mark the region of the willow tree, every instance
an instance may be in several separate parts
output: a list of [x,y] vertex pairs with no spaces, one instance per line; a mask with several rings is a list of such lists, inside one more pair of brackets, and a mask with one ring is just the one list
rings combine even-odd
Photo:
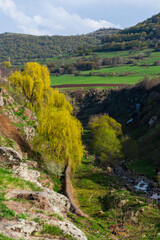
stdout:
[[81,136],[82,128],[81,124],[75,117],[70,114],[68,110],[58,108],[54,107],[48,107],[43,111],[43,115],[39,121],[38,133],[35,139],[35,145],[38,151],[40,151],[42,155],[45,162],[50,162],[54,160],[56,163],[60,163],[64,166],[68,164],[72,165],[73,169],[81,163],[81,159],[83,154],[83,149],[81,140]]
[[48,106],[52,107],[54,106],[56,108],[67,110],[68,110],[71,115],[73,110],[73,109],[71,105],[66,99],[64,94],[60,93],[58,89],[54,89],[54,91],[51,87],[48,92],[48,98],[46,102],[45,106],[50,107]]
[[49,87],[50,83],[49,73],[46,67],[42,66],[37,63],[27,63],[24,68],[24,70],[22,73],[18,72],[13,73],[9,80],[14,85],[18,87],[23,93],[28,101],[29,107],[36,112],[38,119],[38,130],[34,140],[35,149],[41,153],[43,161],[48,164],[52,162],[63,165],[70,164],[75,169],[76,166],[80,164],[83,153],[83,148],[81,140],[82,127],[81,124],[72,114],[73,109],[69,102],[66,100],[64,94],[60,93],[57,89],[55,90]]
[[37,109],[42,107],[42,105],[48,97],[48,93],[50,84],[50,79],[49,72],[46,66],[41,66],[41,65],[35,62],[30,62],[25,65],[24,70],[23,72],[15,72],[9,77],[9,81],[14,85],[20,88],[23,93],[28,101],[29,105]]
[[117,121],[105,114],[105,115],[94,117],[89,123],[89,125],[92,131],[93,135],[93,141],[92,143],[93,149],[95,153],[101,162],[109,164],[112,163],[117,160],[117,159],[122,157],[122,145],[120,139],[120,138],[122,134],[122,129],[121,124],[117,122]]
[[15,71],[9,78],[9,82],[10,82],[15,86],[21,89],[19,90],[22,90],[22,76],[21,72],[17,71]]

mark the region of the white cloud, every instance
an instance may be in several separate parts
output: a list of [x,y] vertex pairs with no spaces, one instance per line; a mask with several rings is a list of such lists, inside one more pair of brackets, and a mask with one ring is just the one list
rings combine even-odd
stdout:
[[43,34],[47,34],[47,31],[39,30],[39,26],[45,26],[47,22],[47,19],[43,19],[39,16],[35,16],[32,18],[28,16],[24,13],[18,10],[18,9],[14,1],[10,0],[0,0],[0,8],[4,13],[6,15],[10,17],[16,23],[18,28],[24,33],[34,34],[36,35]]
[[[86,33],[91,32],[100,28],[107,27],[105,28],[113,27],[120,28],[120,25],[116,25],[112,23],[105,20],[98,20],[98,21],[88,18],[81,18],[78,14],[72,13],[67,12],[63,7],[55,7],[52,3],[52,1],[41,2],[43,9],[43,16],[38,14],[33,16],[29,16],[24,12],[18,9],[18,5],[17,7],[14,0],[0,0],[0,8],[4,14],[10,17],[16,24],[19,30],[23,32],[23,33],[39,35],[47,35],[45,34],[52,35],[57,34],[66,35]],[[71,0],[68,1],[72,2]],[[85,0],[88,1],[92,0]],[[84,2],[84,0],[81,1]]]

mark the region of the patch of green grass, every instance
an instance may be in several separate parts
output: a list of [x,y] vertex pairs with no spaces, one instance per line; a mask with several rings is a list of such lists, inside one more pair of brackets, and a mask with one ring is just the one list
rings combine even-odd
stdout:
[[19,110],[14,112],[15,116],[17,116],[21,118],[23,120],[27,120],[27,117],[24,115],[25,109],[21,107],[22,108],[17,109]]
[[25,180],[19,178],[15,176],[15,175],[8,171],[4,169],[1,169],[0,167],[0,186],[3,186],[3,188],[8,189],[6,188],[13,189],[21,189],[35,191],[42,191],[42,189],[35,184]]
[[38,217],[37,217],[32,220],[40,224],[44,224],[44,220],[42,220]]
[[54,177],[53,180],[54,184],[53,189],[54,191],[60,193],[62,190],[62,183],[61,179]]
[[0,239],[3,240],[15,240],[12,238],[8,238],[10,237],[5,236],[2,234],[0,234]]
[[73,240],[75,240],[75,238],[74,238],[68,234],[64,234],[62,230],[58,227],[53,225],[49,225],[47,224],[45,225],[44,225],[42,230],[41,233],[42,234],[48,234],[58,236],[63,236],[68,239]]
[[7,208],[5,204],[4,205],[5,200],[6,202],[4,189],[1,188],[0,193],[0,218],[6,218],[10,219],[16,216],[15,212]]
[[18,214],[16,216],[21,219],[27,219],[27,215],[22,213]]
[[13,148],[15,144],[16,143],[12,140],[8,138],[0,136],[0,146],[6,147],[10,147]]
[[41,233],[42,234],[47,234],[45,233],[52,235],[58,235],[56,236],[61,235],[63,234],[63,231],[59,228],[57,226],[49,225],[45,224],[47,225],[44,225],[42,230]]
[[40,213],[45,214],[45,211],[43,210],[36,209],[35,211],[36,213]]
[[127,163],[127,168],[131,170],[133,170],[138,174],[144,174],[149,177],[152,178],[152,177],[155,178],[157,177],[157,175],[155,171],[155,167],[151,164],[148,163],[145,159],[141,158],[141,159],[134,160],[134,161],[128,164]]
[[20,213],[22,214],[17,214],[13,211],[7,208],[7,206],[5,204],[6,200],[7,201],[9,200],[5,199],[5,194],[6,194],[3,188],[1,188],[0,191],[0,218],[4,218],[11,219],[15,217],[23,219],[26,219],[26,214]]
[[6,207],[6,205],[0,201],[0,217],[2,218],[6,218],[10,219],[16,216],[15,212],[14,212]]
[[54,213],[53,214],[49,214],[50,217],[54,217],[61,221],[64,221],[64,219],[61,215]]

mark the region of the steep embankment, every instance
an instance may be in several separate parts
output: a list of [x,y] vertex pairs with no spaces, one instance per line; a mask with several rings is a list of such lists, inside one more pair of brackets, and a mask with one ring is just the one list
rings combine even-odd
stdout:
[[63,195],[55,192],[53,189],[54,184],[51,177],[45,173],[43,168],[39,166],[36,160],[38,160],[32,148],[31,141],[35,133],[36,119],[33,113],[29,110],[16,103],[12,97],[11,98],[5,89],[1,87],[0,98],[0,239],[4,240],[9,239],[44,239],[68,239],[87,240],[85,234],[72,223],[67,217],[71,207],[68,199]]

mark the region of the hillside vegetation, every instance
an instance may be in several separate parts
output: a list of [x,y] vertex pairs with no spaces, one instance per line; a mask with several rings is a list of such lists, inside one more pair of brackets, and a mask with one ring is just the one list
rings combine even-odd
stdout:
[[148,48],[153,47],[157,50],[159,50],[160,44],[159,37],[160,39],[160,14],[157,14],[143,22],[139,23],[135,26],[125,29],[121,31],[117,34],[113,34],[112,36],[107,36],[102,38],[102,42],[103,44],[102,49],[105,50],[122,50],[134,48]]
[[105,30],[98,32],[98,31],[94,33],[85,35],[69,36],[37,36],[20,34],[8,33],[0,34],[0,49],[1,53],[0,57],[0,61],[8,60],[10,56],[12,64],[19,65],[24,64],[29,61],[44,61],[48,58],[51,58],[63,54],[72,52],[79,46],[99,45],[101,42],[101,36],[114,33],[116,30],[108,29],[110,30]]

